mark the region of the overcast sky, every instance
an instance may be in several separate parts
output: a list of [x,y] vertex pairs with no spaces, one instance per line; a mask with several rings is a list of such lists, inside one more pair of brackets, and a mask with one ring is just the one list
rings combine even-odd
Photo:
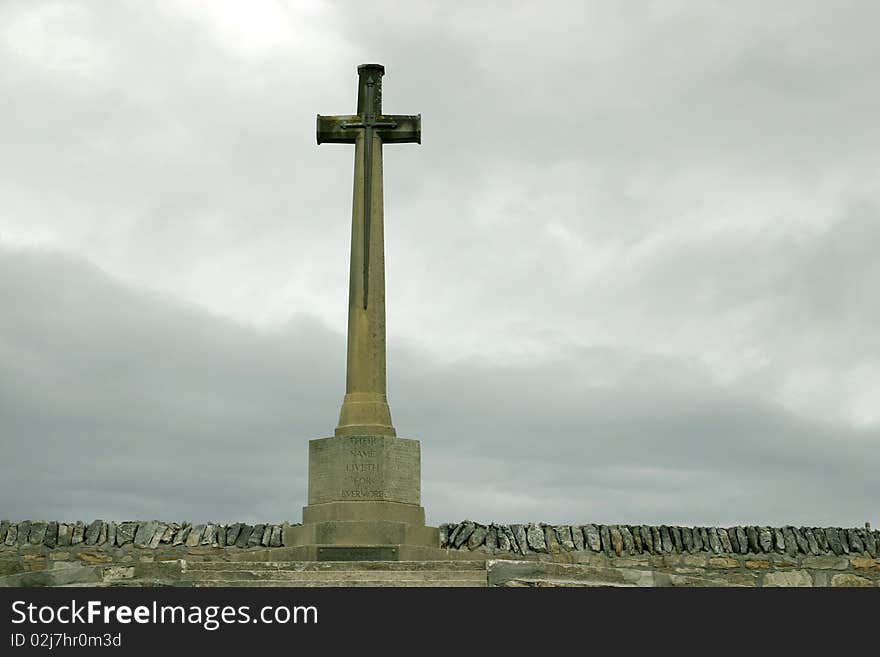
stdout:
[[0,517],[18,518],[299,521],[307,490],[307,439],[332,435],[343,395],[353,148],[315,144],[315,115],[354,113],[359,63],[383,63],[386,112],[422,115],[423,142],[385,148],[388,392],[397,434],[422,441],[423,502],[431,523],[460,520],[694,524],[880,525],[880,100],[877,2],[683,2],[480,2],[84,1],[0,0]]

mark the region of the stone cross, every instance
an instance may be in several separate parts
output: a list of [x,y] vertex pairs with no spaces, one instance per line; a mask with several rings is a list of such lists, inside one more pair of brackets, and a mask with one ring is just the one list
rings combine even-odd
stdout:
[[421,143],[421,115],[387,115],[382,113],[382,96],[381,85],[384,67],[378,64],[365,64],[358,67],[359,84],[356,115],[317,116],[317,143],[338,143],[355,144],[354,188],[352,218],[346,392],[335,434],[339,436],[365,435],[382,436],[395,436],[386,394],[383,188],[382,169],[382,145],[392,143]]

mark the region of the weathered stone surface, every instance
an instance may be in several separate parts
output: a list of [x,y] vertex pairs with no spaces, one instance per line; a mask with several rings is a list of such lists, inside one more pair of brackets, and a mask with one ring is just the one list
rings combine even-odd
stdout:
[[557,554],[563,551],[557,539],[554,528],[550,525],[543,525],[544,538],[548,553]]
[[268,547],[271,541],[272,525],[267,524],[264,529],[262,536],[261,542],[260,544],[265,547]]
[[757,554],[762,551],[759,540],[758,532],[758,528],[749,525],[746,529],[747,541],[748,547],[750,552]]
[[707,532],[709,540],[709,545],[712,551],[720,555],[723,551],[723,547],[715,528],[711,527],[707,528]]
[[[53,548],[57,545],[58,533],[58,521],[50,521],[47,526],[46,533],[44,540],[44,544],[49,548]],[[2,542],[1,538],[0,542]]]
[[158,525],[158,521],[143,521],[138,523],[133,542],[135,546],[143,548],[147,547],[150,543]]
[[628,527],[621,525],[618,528],[623,541],[623,550],[630,555],[635,555],[635,543],[631,533]]
[[788,526],[782,528],[785,546],[785,553],[790,556],[794,556],[798,554],[798,548],[795,535],[794,535],[792,527]]
[[16,541],[17,545],[21,546],[27,543],[29,538],[31,522],[26,520],[18,523],[18,530],[17,537]]
[[506,552],[511,550],[511,542],[507,532],[510,532],[509,528],[506,529],[502,526],[497,526],[496,529],[497,545],[497,549],[502,552]]
[[804,568],[828,570],[844,570],[848,569],[850,565],[849,560],[845,557],[836,557],[832,555],[824,555],[817,557],[809,556],[805,557],[801,560],[801,564]]
[[669,529],[667,526],[660,526],[660,534],[662,547],[662,551],[667,554],[673,552],[673,544]]
[[740,526],[736,526],[733,531],[737,539],[738,545],[738,552],[741,554],[746,554],[749,552],[749,548],[747,534],[745,528]]
[[453,547],[459,548],[466,543],[476,528],[476,524],[470,520],[466,520],[457,528],[453,542]]
[[630,526],[628,528],[632,537],[636,553],[640,554],[644,553],[644,548],[639,528],[638,526]]
[[472,550],[476,549],[485,543],[485,539],[488,533],[488,528],[482,525],[477,525],[474,529],[467,541],[467,547]]
[[745,567],[749,569],[769,569],[771,564],[769,560],[763,559],[750,559],[745,561]]
[[818,556],[820,553],[820,549],[816,537],[813,532],[811,528],[805,527],[800,529],[805,538],[807,542],[810,553],[814,556]]
[[831,587],[872,587],[872,582],[870,579],[849,573],[839,573],[832,576],[831,581]]
[[[185,541],[185,545],[188,547],[195,547],[200,545],[206,526],[205,524],[197,524],[192,527]],[[244,545],[235,544],[239,547],[246,547],[246,541]],[[248,533],[248,538],[250,537],[250,533]]]
[[[254,529],[253,526],[246,524],[242,524],[237,538],[234,545],[239,548],[246,548]],[[203,526],[199,526],[193,527],[193,533],[197,533],[197,531],[203,531]],[[201,527],[201,530],[198,529]]]
[[694,546],[695,552],[699,552],[704,550],[704,545],[702,537],[702,533],[699,528],[694,528],[691,530]]
[[602,550],[601,543],[601,534],[597,526],[593,524],[589,524],[582,527],[585,540],[585,546],[595,552],[599,552]]
[[606,525],[600,525],[599,530],[603,550],[608,557],[613,557],[615,554],[609,527]]
[[[226,545],[233,546],[236,542],[242,526],[242,523],[233,523],[226,528],[226,534],[225,541]],[[174,540],[177,541],[177,536]]]
[[85,527],[83,521],[76,521],[72,528],[70,544],[75,545],[79,544],[83,542],[84,535],[84,531]]
[[[137,527],[137,523],[133,522],[121,522],[117,529],[117,545],[122,546],[133,542]],[[59,542],[59,546],[63,544]]]
[[853,556],[850,561],[854,569],[865,572],[880,575],[880,560],[864,556]]
[[828,541],[823,529],[814,527],[812,530],[815,537],[819,546],[820,554],[824,554],[829,552],[830,548]]
[[711,557],[709,560],[709,566],[713,568],[739,568],[741,564],[737,558],[719,556],[717,557]]
[[652,540],[651,542],[654,554],[662,554],[663,550],[663,546],[662,539],[659,527],[655,526],[651,526],[650,528]]
[[[214,533],[216,530],[216,525],[212,523],[206,523],[205,528],[200,539],[199,545],[204,546],[210,546],[214,541]],[[254,541],[253,546],[259,545],[262,537],[262,532],[266,525],[261,524],[254,527],[254,532],[251,536],[251,541]],[[256,531],[259,526],[259,532]]]
[[256,547],[260,545],[265,527],[265,524],[256,524],[253,528],[251,535],[248,541],[248,547]]
[[874,537],[871,531],[867,530],[863,532],[865,549],[871,557],[877,557],[878,553],[878,546]]
[[693,536],[691,529],[688,527],[682,527],[681,530],[682,541],[685,549],[689,554],[693,554],[696,551],[694,547]]
[[526,528],[520,524],[509,525],[515,537],[517,545],[521,554],[524,555],[529,551]]
[[800,553],[807,555],[811,554],[810,548],[806,538],[799,528],[795,527],[790,528],[795,540],[795,542]]
[[102,519],[96,519],[88,525],[84,533],[84,541],[85,545],[93,546],[97,543],[104,523]]
[[839,540],[845,554],[849,554],[851,552],[848,540],[847,531],[841,528],[837,528],[837,532]]
[[440,547],[443,548],[448,546],[449,542],[450,524],[448,523],[442,523],[438,528],[439,533]]
[[280,547],[282,543],[282,530],[281,525],[273,525],[270,540],[270,547]]
[[708,551],[711,549],[711,541],[710,541],[707,528],[701,527],[699,530],[701,541],[702,542],[703,550]]
[[172,546],[184,545],[192,529],[192,525],[189,523],[184,523],[177,531],[172,541]]
[[575,551],[583,551],[585,545],[584,540],[584,536],[581,527],[577,526],[571,526],[571,533],[574,546]]
[[781,554],[786,552],[786,544],[783,532],[780,528],[772,528],[773,538],[773,542],[775,551]]
[[643,548],[645,552],[649,553],[653,553],[653,536],[651,530],[648,526],[643,525],[639,527],[639,533],[642,539]]
[[730,538],[726,529],[722,528],[716,528],[716,532],[718,535],[720,543],[721,543],[722,551],[727,554],[733,553],[734,551]]
[[670,526],[670,532],[672,539],[675,552],[679,553],[679,554],[684,552],[684,547],[683,540],[681,532],[680,527],[676,526]]
[[858,529],[848,529],[847,532],[848,541],[852,552],[857,554],[865,551],[864,546],[860,537]]
[[572,534],[571,527],[567,525],[564,525],[553,528],[556,534],[557,540],[564,550],[569,551],[573,551],[575,547]]
[[165,527],[165,529],[160,539],[160,543],[165,544],[171,544],[176,533],[179,527],[176,523],[168,523]]
[[96,545],[101,545],[105,544],[107,540],[108,528],[108,523],[104,522],[106,523],[102,523],[101,529]]
[[7,530],[7,535],[3,545],[10,546],[17,544],[18,528],[17,523],[11,523]]
[[0,523],[0,544],[4,543],[6,538],[10,522],[7,520],[2,520]]
[[809,587],[813,585],[812,579],[809,573],[804,570],[793,570],[787,571],[768,572],[763,575],[763,586],[768,587]]
[[58,535],[57,546],[66,547],[70,545],[71,532],[71,528],[69,524],[65,523],[59,523],[58,530]]
[[625,553],[625,548],[622,535],[619,526],[615,525],[610,525],[608,528],[612,547],[615,555],[620,556]]
[[48,523],[41,521],[36,521],[31,524],[30,533],[28,538],[29,544],[38,545],[42,544],[45,538]]
[[765,527],[761,527],[759,530],[759,539],[761,550],[766,553],[772,552],[773,548],[773,535],[769,528]]
[[831,549],[836,555],[841,555],[845,553],[841,543],[837,530],[834,528],[824,528],[824,534]]
[[116,545],[116,536],[118,524],[114,521],[112,521],[107,524],[107,533],[106,544],[108,547],[112,547]]
[[[166,531],[167,527],[167,523],[156,522],[156,525],[149,540],[146,547],[153,549],[158,547]],[[137,545],[137,534],[135,543]]]
[[536,552],[548,552],[543,529],[538,523],[530,523],[527,528],[527,539],[529,547]]

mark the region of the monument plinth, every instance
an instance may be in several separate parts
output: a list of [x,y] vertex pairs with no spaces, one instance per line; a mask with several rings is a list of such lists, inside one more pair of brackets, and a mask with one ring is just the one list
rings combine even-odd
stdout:
[[422,558],[433,548],[439,548],[439,530],[425,526],[424,510],[420,505],[420,449],[418,441],[396,437],[386,394],[385,344],[384,215],[383,197],[382,146],[389,143],[421,143],[421,115],[383,115],[381,83],[385,68],[375,63],[358,66],[359,83],[356,115],[317,116],[317,142],[355,144],[348,316],[346,392],[334,436],[309,441],[309,481],[308,506],[303,508],[303,525],[285,528],[285,544],[300,546],[303,559],[395,559]]

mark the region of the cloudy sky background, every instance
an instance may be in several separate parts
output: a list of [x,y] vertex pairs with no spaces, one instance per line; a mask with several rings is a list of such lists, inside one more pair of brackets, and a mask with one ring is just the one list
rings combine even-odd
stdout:
[[480,2],[82,1],[0,0],[0,515],[11,518],[299,521],[306,494],[307,440],[332,434],[344,390],[352,147],[315,144],[315,115],[354,112],[358,63],[383,62],[385,111],[423,114],[423,143],[385,148],[389,399],[398,434],[422,440],[423,502],[432,524],[451,520],[721,524],[880,525],[880,91],[877,82],[879,4],[872,2]]

